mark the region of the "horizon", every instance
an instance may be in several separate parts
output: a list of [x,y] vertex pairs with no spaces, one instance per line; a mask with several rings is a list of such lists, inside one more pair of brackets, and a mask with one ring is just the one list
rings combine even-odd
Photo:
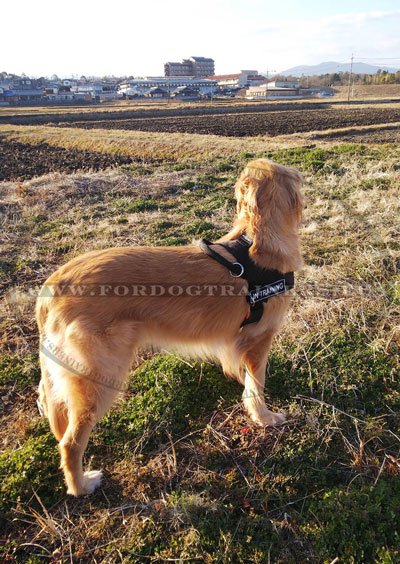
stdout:
[[8,4],[3,7],[4,21],[16,21],[19,25],[17,35],[10,25],[1,33],[0,46],[3,53],[1,71],[33,77],[49,77],[56,73],[59,77],[86,76],[163,76],[165,61],[179,61],[194,55],[214,58],[216,74],[238,73],[241,69],[252,69],[275,74],[296,66],[309,66],[332,60],[340,64],[349,63],[353,52],[355,62],[364,62],[375,66],[396,67],[400,66],[400,10],[395,0],[384,0],[378,4],[371,0],[336,1],[335,5],[316,5],[310,0],[306,0],[299,5],[295,0],[287,0],[284,9],[270,1],[252,0],[245,6],[237,0],[205,0],[195,14],[197,27],[193,30],[193,13],[188,14],[183,0],[173,0],[167,5],[159,0],[149,0],[145,5],[133,6],[125,0],[117,0],[112,10],[91,0],[82,4],[75,0],[71,0],[61,19],[50,0],[42,0],[34,5],[26,0],[22,0],[18,5]]
[[[5,71],[0,71],[9,75],[17,76],[20,78],[25,77],[31,80],[36,80],[43,79],[51,81],[62,80],[74,80],[78,81],[83,79],[90,80],[95,80],[116,79],[118,80],[125,79],[158,78],[165,78],[164,75],[153,75],[147,74],[142,76],[109,74],[105,75],[78,75],[80,74],[60,75],[54,72],[52,76],[39,75],[29,75],[25,73],[18,75],[17,73]],[[269,80],[279,76],[283,73],[299,68],[306,67],[310,68],[325,65],[332,65],[336,64],[342,66],[350,65],[350,61],[347,63],[339,63],[336,61],[323,61],[314,65],[297,65],[281,71],[281,73],[275,72],[270,72],[269,76]],[[391,67],[388,65],[374,65],[360,61],[354,61],[353,69],[357,64],[365,64],[372,67],[377,67],[374,72],[368,72],[364,73],[356,70],[353,70],[353,74],[376,74],[380,70],[392,73],[400,72],[400,65],[397,67]],[[330,74],[335,71],[330,71],[319,74],[307,75],[303,74],[302,76],[323,76],[326,74]],[[337,74],[344,74],[349,72],[349,70],[337,70]],[[221,73],[221,75],[237,74],[239,73]],[[301,79],[301,76],[293,75],[293,78]],[[260,70],[260,74],[266,78],[265,74]],[[284,77],[290,79],[291,74]],[[244,70],[257,70],[255,69],[241,69]]]

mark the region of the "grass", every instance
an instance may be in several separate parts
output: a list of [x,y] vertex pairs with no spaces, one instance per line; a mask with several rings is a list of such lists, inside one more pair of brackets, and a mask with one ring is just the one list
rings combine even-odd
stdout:
[[[3,515],[0,553],[5,561],[148,562],[311,563],[394,564],[400,560],[399,360],[400,338],[399,146],[393,145],[326,144],[293,146],[274,142],[188,137],[113,132],[113,144],[136,151],[142,138],[143,165],[103,172],[71,175],[53,174],[27,181],[27,194],[18,196],[14,183],[0,183],[3,241],[0,283],[5,296],[0,323],[0,390],[1,404],[0,507]],[[306,203],[301,234],[306,267],[297,276],[293,305],[281,335],[275,342],[267,371],[266,399],[271,409],[285,409],[289,422],[281,428],[262,430],[251,426],[240,405],[241,387],[224,379],[220,369],[207,363],[195,364],[165,352],[158,356],[145,352],[118,404],[97,426],[85,456],[85,467],[105,469],[104,486],[92,496],[76,500],[65,497],[56,445],[45,420],[39,418],[35,405],[35,389],[39,376],[33,306],[38,285],[59,265],[85,251],[109,246],[186,244],[198,237],[214,238],[228,231],[234,210],[233,184],[245,162],[260,155],[297,168],[304,174]],[[50,134],[49,128],[13,128],[6,135],[27,135],[27,141]],[[51,142],[90,143],[75,129],[70,139],[62,129],[63,137]],[[163,159],[166,144],[170,157]]]
[[[256,152],[265,151],[266,139],[260,138],[222,138],[216,135],[195,135],[180,133],[166,133],[100,129],[88,130],[77,128],[59,128],[48,126],[35,126],[9,125],[1,124],[0,129],[0,139],[8,139],[25,143],[46,143],[62,148],[114,153],[134,157],[137,162],[141,160],[145,163],[169,162],[174,166],[180,166],[184,163],[186,168],[200,162],[214,158],[234,156],[245,150]],[[268,146],[280,147],[282,142],[268,140]],[[295,144],[305,144],[300,140],[296,140]]]

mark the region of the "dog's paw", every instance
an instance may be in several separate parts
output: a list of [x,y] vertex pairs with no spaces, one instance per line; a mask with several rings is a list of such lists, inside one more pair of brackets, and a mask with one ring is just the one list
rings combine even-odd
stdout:
[[256,414],[250,416],[255,424],[262,427],[272,426],[274,427],[278,426],[282,424],[286,421],[286,416],[282,413],[276,413],[272,412],[265,408],[265,409]]
[[85,490],[85,493],[89,494],[93,493],[96,488],[100,486],[102,478],[102,472],[100,471],[96,471],[92,470],[94,471],[88,471],[84,473],[84,482],[83,486]]
[[82,482],[79,487],[69,487],[67,493],[76,497],[82,495],[92,494],[96,488],[100,486],[102,478],[102,471],[88,471],[84,472]]

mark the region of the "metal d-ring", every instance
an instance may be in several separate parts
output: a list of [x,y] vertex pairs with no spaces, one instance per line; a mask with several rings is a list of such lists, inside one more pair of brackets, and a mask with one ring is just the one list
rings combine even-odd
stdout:
[[236,278],[237,277],[241,277],[243,275],[244,271],[244,267],[241,263],[235,262],[231,264],[233,266],[237,265],[240,266],[241,270],[239,274],[233,274],[231,270],[230,272],[231,276]]

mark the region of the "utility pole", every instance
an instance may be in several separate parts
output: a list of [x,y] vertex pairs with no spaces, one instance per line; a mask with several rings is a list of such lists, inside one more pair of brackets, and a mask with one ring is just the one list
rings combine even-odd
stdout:
[[351,61],[350,70],[348,86],[347,101],[351,100],[350,99],[350,92],[352,77],[353,62],[354,56],[352,52]]
[[267,69],[266,72],[266,84],[265,97],[265,101],[267,101],[268,91],[268,76],[269,72],[277,72],[274,70]]

